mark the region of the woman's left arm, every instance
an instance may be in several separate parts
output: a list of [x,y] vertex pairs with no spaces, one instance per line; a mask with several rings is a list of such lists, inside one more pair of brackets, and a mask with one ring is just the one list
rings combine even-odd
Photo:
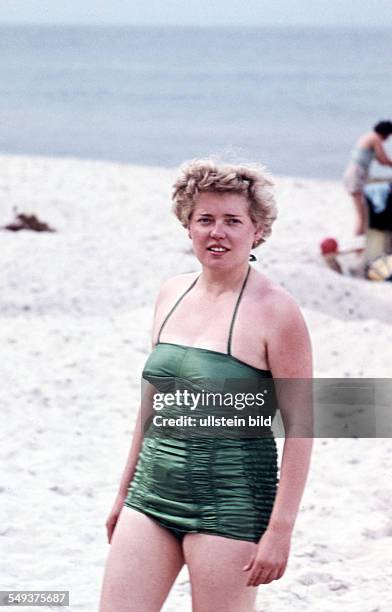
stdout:
[[279,298],[275,298],[270,320],[272,323],[267,341],[268,361],[274,380],[279,405],[285,430],[285,437],[278,489],[268,527],[257,545],[256,553],[244,569],[250,572],[247,585],[252,586],[268,583],[283,576],[289,556],[291,537],[308,474],[313,440],[312,381],[312,354],[310,340],[306,325],[298,307],[292,298],[284,292],[277,290]]
[[374,149],[377,161],[381,164],[384,165],[388,166],[392,166],[392,159],[389,158],[383,146],[382,141],[378,135],[374,140]]

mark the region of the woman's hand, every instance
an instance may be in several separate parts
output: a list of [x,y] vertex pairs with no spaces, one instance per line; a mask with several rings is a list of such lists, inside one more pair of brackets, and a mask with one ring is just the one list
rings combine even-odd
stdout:
[[105,524],[106,526],[108,541],[109,545],[111,542],[112,536],[118,519],[124,503],[125,496],[119,495],[116,500],[111,510],[107,520]]
[[255,553],[243,570],[250,572],[247,585],[256,587],[260,584],[267,584],[282,577],[286,568],[290,549],[291,531],[268,528],[264,533],[259,542]]

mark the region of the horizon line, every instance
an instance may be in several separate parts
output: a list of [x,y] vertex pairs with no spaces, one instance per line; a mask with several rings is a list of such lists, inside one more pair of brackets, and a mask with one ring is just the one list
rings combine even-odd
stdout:
[[227,23],[192,24],[190,23],[137,23],[99,22],[95,23],[87,22],[18,22],[5,22],[0,22],[0,27],[104,27],[109,27],[126,28],[130,27],[139,28],[143,27],[160,28],[201,28],[210,29],[237,28],[256,29],[265,28],[288,29],[302,28],[329,29],[333,28],[354,30],[355,29],[389,29],[392,24],[382,24],[376,23],[364,24],[326,23],[328,24],[305,23],[293,23],[285,24],[271,23],[249,24]]

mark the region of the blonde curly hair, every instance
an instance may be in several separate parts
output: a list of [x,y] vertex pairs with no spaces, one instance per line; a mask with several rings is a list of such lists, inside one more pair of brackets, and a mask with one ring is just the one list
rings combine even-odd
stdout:
[[173,211],[184,227],[188,227],[199,193],[204,192],[233,193],[245,195],[249,203],[249,214],[254,224],[263,226],[263,236],[255,242],[252,248],[259,246],[270,236],[272,225],[277,216],[277,208],[272,190],[273,182],[263,166],[256,164],[248,165],[222,164],[210,159],[196,159],[181,165],[180,174],[173,186]]

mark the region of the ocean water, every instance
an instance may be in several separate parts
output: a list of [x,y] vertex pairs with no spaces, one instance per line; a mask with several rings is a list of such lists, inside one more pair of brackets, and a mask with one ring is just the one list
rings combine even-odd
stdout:
[[256,160],[265,163],[273,173],[309,177],[340,178],[355,138],[381,118],[392,118],[392,44],[388,29],[233,28],[0,26],[0,149],[2,153],[66,156],[110,160],[143,165],[173,166],[192,157],[214,154],[234,160]]

